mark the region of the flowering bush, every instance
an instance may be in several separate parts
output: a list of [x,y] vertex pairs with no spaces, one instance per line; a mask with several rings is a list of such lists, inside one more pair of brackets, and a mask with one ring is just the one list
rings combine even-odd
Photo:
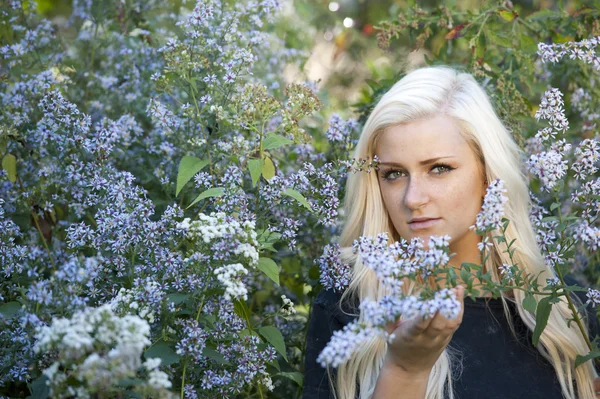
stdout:
[[112,3],[75,1],[66,26],[59,26],[36,15],[34,2],[13,1],[2,13],[0,104],[0,265],[0,342],[6,350],[0,355],[0,396],[21,397],[224,397],[283,396],[300,392],[302,384],[301,366],[307,308],[293,305],[307,301],[305,286],[319,284],[312,261],[323,251],[316,243],[330,241],[335,234],[344,170],[332,161],[346,159],[358,124],[333,118],[331,140],[347,144],[319,153],[313,146],[313,137],[325,142],[327,127],[303,122],[321,109],[316,82],[284,82],[281,72],[285,65],[305,62],[307,51],[288,47],[282,38],[297,29],[290,3],[273,0],[238,2],[203,0],[178,7],[166,1]]
[[[310,301],[321,287],[342,292],[350,280],[351,267],[341,262],[336,238],[343,215],[338,214],[346,172],[371,172],[372,160],[348,159],[361,124],[334,115],[324,124],[317,82],[283,82],[281,70],[290,63],[303,64],[309,52],[288,46],[299,29],[290,3],[277,0],[244,1],[204,0],[176,7],[169,1],[75,2],[65,27],[37,16],[33,1],[12,0],[1,12],[0,63],[0,341],[0,395],[12,397],[268,397],[297,396],[301,389],[304,336]],[[592,262],[599,235],[595,226],[599,186],[595,180],[598,143],[592,136],[572,145],[574,127],[589,136],[598,118],[593,79],[585,67],[597,68],[596,39],[540,44],[540,60],[533,61],[537,43],[519,30],[528,26],[508,10],[499,8],[471,25],[482,27],[469,41],[466,54],[474,55],[473,72],[497,87],[496,102],[511,126],[524,126],[531,101],[538,101],[552,77],[564,75],[562,57],[586,62],[566,93],[558,84],[545,95],[537,117],[551,122],[527,143],[533,191],[540,193],[531,215],[547,260],[560,271],[567,266],[595,280],[599,275]],[[386,283],[423,274],[445,276],[451,285],[459,279],[447,265],[449,256],[445,237],[435,239],[427,252],[416,242],[385,245],[386,237],[363,237],[354,248]],[[441,286],[439,291],[424,291],[421,297],[391,298],[386,303],[361,305],[370,323],[347,327],[347,342],[339,340],[320,360],[333,365],[345,360],[335,349],[346,344],[345,352],[360,344],[361,334],[380,333],[382,322],[403,313],[429,315],[439,308],[450,316],[456,314],[456,298]],[[479,288],[496,294],[526,281],[508,264],[503,268],[504,284],[492,285],[475,265],[467,266],[478,281],[463,274],[471,295]],[[488,224],[507,229],[501,214],[502,182],[494,182],[474,229],[485,230]],[[521,46],[509,70],[499,68],[508,39],[497,33],[490,16],[518,25],[513,42]],[[545,289],[550,300],[572,289],[560,281],[550,281]],[[588,25],[592,11],[580,14],[573,23],[579,37]],[[534,22],[547,19],[547,29],[562,33],[558,18],[543,14]],[[446,20],[450,33],[446,45],[466,32]],[[589,305],[599,304],[600,292],[589,289]],[[359,105],[361,121],[376,96]],[[485,46],[485,37],[500,47]],[[490,244],[484,241],[479,249],[484,253]],[[584,32],[598,32],[597,24]],[[528,73],[516,73],[518,64]],[[385,91],[385,81],[376,90]]]

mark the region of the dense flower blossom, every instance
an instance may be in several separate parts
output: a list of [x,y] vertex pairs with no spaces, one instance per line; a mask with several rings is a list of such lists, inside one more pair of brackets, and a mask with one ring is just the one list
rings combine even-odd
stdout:
[[344,121],[339,115],[335,114],[329,119],[329,127],[326,132],[326,136],[329,141],[333,143],[346,142],[350,137],[358,128],[358,124],[356,120],[351,119]]
[[555,187],[559,180],[563,178],[566,174],[568,169],[568,161],[564,159],[563,154],[557,151],[552,150],[531,155],[527,163],[529,170],[537,176],[542,182],[544,189],[549,191]]
[[584,243],[590,250],[595,251],[600,247],[600,228],[590,225],[585,219],[577,228],[574,234],[574,238],[579,241]]
[[589,288],[587,294],[587,295],[588,300],[586,301],[586,305],[587,304],[591,303],[594,308],[598,305],[600,304],[600,291],[599,291],[595,289]]
[[323,254],[314,262],[319,266],[320,274],[320,281],[324,288],[336,292],[342,292],[349,284],[351,280],[351,266],[341,261],[341,253],[339,244],[329,244],[324,247]]
[[228,300],[242,298],[247,301],[247,294],[248,292],[244,284],[241,280],[242,276],[248,273],[247,269],[243,267],[243,265],[238,263],[234,264],[226,265],[213,270],[218,280],[222,283],[225,288],[224,298]]
[[[59,318],[52,321],[51,326],[42,326],[36,334],[35,352],[54,350],[58,352],[57,360],[44,371],[49,380],[51,395],[60,396],[65,388],[63,383],[67,377],[75,379],[91,392],[109,388],[113,381],[124,378],[136,376],[138,369],[142,366],[141,357],[144,347],[150,344],[149,336],[150,330],[148,323],[136,316],[130,315],[119,317],[112,312],[109,305],[104,305],[97,308],[87,308],[74,314],[71,319]],[[161,360],[148,360],[145,364],[150,372],[149,386],[161,397],[169,397],[168,392],[162,390],[171,386],[165,373],[156,369]],[[66,387],[66,393],[75,394],[72,387]]]
[[585,139],[579,143],[575,150],[576,159],[571,166],[575,173],[575,177],[580,180],[584,179],[595,174],[598,170],[597,163],[600,158],[600,150],[598,141],[594,139]]
[[600,41],[600,37],[592,37],[592,38],[579,41],[573,41],[565,43],[553,43],[555,44],[538,43],[538,54],[544,62],[548,61],[552,63],[556,63],[567,54],[570,59],[577,59],[583,61],[592,65],[596,70],[600,70],[600,58],[595,54],[595,49]]
[[483,232],[502,228],[502,221],[504,214],[504,205],[508,199],[504,194],[507,191],[504,187],[504,181],[497,179],[492,182],[488,186],[481,210],[476,217],[476,221],[474,225],[469,228],[474,229],[479,232]]
[[551,126],[554,130],[563,132],[568,129],[569,125],[568,121],[565,116],[563,96],[562,92],[558,89],[554,88],[550,88],[542,96],[539,109],[536,112],[535,116],[537,120],[544,119],[549,120]]
[[259,255],[258,250],[257,234],[255,230],[255,222],[249,220],[239,221],[221,212],[209,215],[199,214],[198,220],[192,221],[187,218],[177,225],[177,228],[185,231],[186,236],[192,239],[195,239],[204,244],[211,244],[216,252],[214,256],[221,259],[227,259],[232,256],[238,256],[245,260],[251,266],[255,266],[258,262]]
[[367,300],[363,301],[360,306],[361,312],[361,318],[347,325],[341,330],[334,332],[330,341],[319,355],[317,361],[324,367],[336,367],[348,361],[359,347],[368,339],[378,335],[388,340],[393,340],[395,336],[386,332],[385,327],[388,323],[396,321],[399,316],[408,319],[416,317],[430,318],[434,316],[438,311],[448,319],[453,319],[459,316],[461,306],[453,292],[448,289],[443,289],[437,292],[431,300],[422,300],[415,296],[399,297],[384,297],[378,302]]

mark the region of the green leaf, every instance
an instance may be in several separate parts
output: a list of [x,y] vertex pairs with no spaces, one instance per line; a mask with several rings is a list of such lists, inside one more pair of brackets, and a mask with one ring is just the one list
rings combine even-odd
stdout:
[[186,209],[190,208],[192,206],[201,200],[206,198],[213,197],[220,197],[224,195],[226,190],[222,187],[215,187],[206,190],[199,195]]
[[234,310],[236,314],[246,321],[247,327],[251,329],[250,316],[250,311],[247,306],[245,302],[238,299],[239,300],[235,300],[234,305]]
[[177,293],[167,294],[167,300],[171,302],[176,305],[177,305],[183,302],[189,298],[189,296],[190,295]]
[[264,163],[265,162],[261,159],[250,159],[248,162],[248,168],[251,176],[253,185],[254,187],[260,178]]
[[461,269],[460,272],[460,276],[464,283],[468,285],[471,285],[472,275],[464,269]]
[[176,363],[180,361],[180,356],[165,342],[161,342],[152,346],[144,352],[144,356],[146,359],[153,358],[161,358],[161,365],[168,365]]
[[257,230],[257,240],[261,248],[262,249],[266,249],[275,252],[277,252],[273,245],[275,243],[281,238],[281,234],[276,232],[272,232],[267,229],[263,230]]
[[21,303],[20,303],[16,301],[11,301],[0,306],[0,314],[2,314],[4,318],[5,318],[9,319],[13,317],[20,311],[21,307]]
[[533,53],[537,52],[538,46],[537,48],[537,43],[533,38],[528,35],[524,33],[520,35],[520,47],[526,52]]
[[291,188],[287,188],[283,193],[285,195],[295,199],[308,209],[312,211],[310,204],[301,193]]
[[486,45],[485,35],[479,35],[477,42],[475,54],[477,58],[477,59],[481,59],[484,57]]
[[541,222],[548,222],[555,221],[559,221],[559,218],[555,216],[548,216],[541,219]]
[[506,10],[499,10],[498,13],[501,18],[506,21],[509,22],[513,21],[515,18],[516,17],[514,12]]
[[31,392],[31,395],[26,398],[28,399],[45,399],[49,398],[50,394],[50,389],[46,382],[48,381],[48,377],[46,375],[42,375],[30,384],[28,384]]
[[577,355],[575,361],[575,368],[589,360],[594,359],[600,357],[600,351],[592,351],[585,355],[586,356]]
[[489,41],[496,44],[500,46],[509,48],[514,46],[513,45],[512,40],[503,33],[498,32],[492,29],[485,29],[485,33]]
[[11,154],[7,154],[3,157],[2,162],[2,167],[6,172],[9,180],[13,183],[16,181],[16,157]]
[[284,358],[287,362],[287,357],[286,353],[284,340],[282,335],[280,331],[276,327],[270,326],[264,326],[259,329],[259,333],[266,339],[268,343],[272,345]]
[[274,165],[272,161],[269,157],[264,158],[264,163],[262,169],[262,173],[263,177],[267,180],[269,180],[275,176],[275,169]]
[[464,262],[461,264],[463,267],[467,266],[475,270],[481,270],[482,268],[483,267],[479,264],[473,263]]
[[523,300],[523,307],[528,311],[533,314],[535,314],[537,303],[534,297],[531,293],[527,293],[524,299]]
[[552,305],[551,301],[552,297],[545,297],[539,301],[537,308],[536,315],[536,323],[532,338],[532,342],[535,347],[539,344],[539,339],[545,327],[546,327],[551,310]]
[[278,285],[280,285],[279,278],[279,268],[275,262],[270,258],[264,257],[260,257],[257,268],[262,271],[273,281]]
[[552,211],[559,207],[561,205],[560,202],[557,202],[553,203],[550,207],[550,211]]
[[292,144],[294,142],[293,141],[282,136],[270,133],[263,141],[262,151],[263,150],[268,150],[277,148],[288,144]]
[[230,364],[224,356],[219,352],[214,349],[207,347],[205,347],[202,354],[206,357],[209,358],[222,365],[228,365]]
[[292,380],[297,383],[300,387],[303,387],[303,377],[302,373],[298,372],[281,372],[276,374],[276,376],[282,376]]
[[202,160],[198,158],[190,156],[184,156],[180,161],[177,179],[176,190],[176,195],[177,197],[183,188],[190,180],[197,173],[206,166],[210,162],[207,160]]
[[551,11],[550,9],[542,9],[541,11],[535,12],[531,14],[526,17],[526,20],[531,21],[538,20],[540,21],[551,18],[560,18],[561,14],[555,11]]

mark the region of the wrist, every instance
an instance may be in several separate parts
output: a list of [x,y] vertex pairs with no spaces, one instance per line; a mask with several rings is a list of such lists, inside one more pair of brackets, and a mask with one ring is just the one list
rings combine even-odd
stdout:
[[427,368],[417,367],[408,367],[397,362],[393,360],[388,351],[385,357],[381,372],[384,372],[396,375],[399,378],[415,380],[428,381],[429,375],[432,369],[431,367]]

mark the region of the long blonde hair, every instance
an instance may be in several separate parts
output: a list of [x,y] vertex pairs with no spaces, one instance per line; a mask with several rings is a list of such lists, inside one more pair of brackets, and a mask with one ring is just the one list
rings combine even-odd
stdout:
[[[544,286],[546,278],[555,277],[555,272],[547,266],[537,244],[534,230],[529,218],[530,201],[527,180],[521,169],[523,153],[495,112],[484,90],[471,75],[448,67],[422,67],[405,75],[378,102],[366,122],[354,152],[354,158],[373,158],[378,138],[386,128],[443,113],[454,119],[460,128],[461,132],[484,167],[488,183],[498,178],[504,181],[509,200],[505,206],[505,215],[510,221],[506,234],[507,242],[515,239],[513,259],[519,268],[532,275],[539,275],[538,283]],[[353,297],[359,301],[369,298],[379,300],[385,293],[372,270],[364,266],[351,249],[352,243],[360,236],[373,236],[386,231],[395,241],[400,238],[391,223],[382,199],[376,173],[364,173],[349,174],[346,187],[345,210],[346,218],[340,239],[343,260],[353,266],[353,278],[340,303]],[[593,380],[598,375],[590,361],[574,369],[575,355],[588,353],[586,341],[577,328],[567,328],[567,320],[572,316],[564,296],[561,301],[553,306],[547,325],[539,341],[538,350],[554,367],[565,399],[594,398]],[[339,367],[334,375],[330,372],[330,382],[336,394],[340,399],[354,399],[358,386],[361,399],[372,396],[387,348],[385,339],[373,337],[347,362]],[[456,365],[448,347],[438,359],[430,374],[426,399],[442,399],[446,395],[453,399],[452,370]],[[507,301],[513,301],[525,325],[532,331],[535,326],[535,317],[523,308],[524,291],[514,290],[514,298],[502,297],[505,314],[513,330]],[[492,272],[493,280],[499,282],[498,267],[504,263],[513,264],[509,256],[500,245],[489,236],[494,245],[484,267]],[[406,284],[402,287],[407,293],[416,287]],[[537,302],[543,297],[535,295]]]

